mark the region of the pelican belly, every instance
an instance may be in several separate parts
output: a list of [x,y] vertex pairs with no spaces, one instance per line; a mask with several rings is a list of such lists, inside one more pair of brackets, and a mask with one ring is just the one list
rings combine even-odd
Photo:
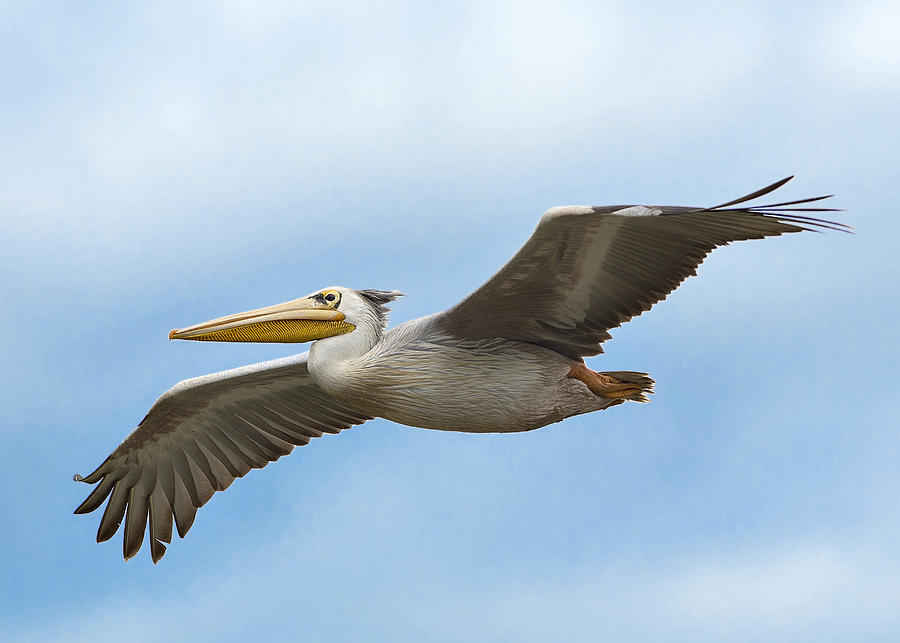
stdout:
[[422,335],[404,325],[390,332],[366,354],[329,369],[311,370],[328,393],[361,412],[411,426],[433,429],[473,432],[510,432],[531,430],[573,415],[607,407],[613,401],[595,396],[582,381],[568,377],[573,361],[539,345],[502,339],[464,340],[437,334]]

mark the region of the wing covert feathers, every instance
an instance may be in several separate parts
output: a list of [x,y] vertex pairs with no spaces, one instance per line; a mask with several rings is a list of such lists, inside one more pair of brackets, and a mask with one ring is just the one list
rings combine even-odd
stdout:
[[325,433],[335,433],[370,419],[336,402],[309,378],[306,363],[307,354],[250,366],[181,382],[160,398],[134,432],[91,474],[74,480],[97,485],[74,513],[90,513],[107,501],[97,533],[98,543],[111,539],[124,520],[123,555],[128,560],[140,550],[149,523],[150,551],[154,564],[160,560],[172,538],[173,524],[182,539],[192,526],[198,508],[204,505],[216,491],[221,491],[254,468],[260,468]]
[[771,193],[793,177],[789,177],[747,195],[710,208],[663,206],[573,206],[548,209],[529,240],[507,264],[472,294],[436,318],[435,323],[451,335],[474,339],[497,337],[540,344],[576,360],[602,352],[601,343],[611,338],[609,331],[645,311],[664,298],[692,274],[713,249],[740,240],[757,239],[807,230],[853,231],[850,226],[808,215],[834,209],[808,206],[829,197],[823,196],[750,207],[746,203]]

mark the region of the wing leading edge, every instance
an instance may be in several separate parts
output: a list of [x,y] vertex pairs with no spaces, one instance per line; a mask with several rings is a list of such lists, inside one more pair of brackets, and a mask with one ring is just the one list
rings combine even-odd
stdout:
[[173,517],[179,536],[183,538],[193,524],[196,512],[217,491],[222,491],[253,468],[260,468],[325,433],[334,433],[372,419],[338,403],[314,383],[307,370],[307,353],[182,381],[158,399],[135,431],[125,439],[95,471],[85,477],[75,476],[76,480],[97,485],[74,513],[93,512],[109,497],[97,534],[98,543],[112,538],[124,518],[123,555],[128,560],[141,549],[148,521],[152,562],[159,562],[172,538]]
[[738,240],[756,239],[807,230],[853,230],[847,225],[812,217],[807,213],[836,211],[832,209],[807,206],[831,195],[757,206],[743,205],[784,185],[792,176],[742,197],[710,208],[666,206],[573,206],[553,208],[545,212],[531,237],[513,258],[482,286],[436,318],[434,323],[450,334],[465,338],[499,337],[540,344],[575,359],[602,353],[601,343],[611,338],[609,331],[652,307],[693,274],[711,250]]

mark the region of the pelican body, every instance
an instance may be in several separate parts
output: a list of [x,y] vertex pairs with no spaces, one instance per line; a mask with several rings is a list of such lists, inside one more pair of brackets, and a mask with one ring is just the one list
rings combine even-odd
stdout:
[[[582,381],[568,376],[574,365],[573,360],[540,345],[500,338],[460,339],[442,330],[431,316],[401,324],[383,335],[376,330],[371,336],[377,340],[371,347],[354,343],[352,334],[317,341],[310,349],[308,363],[310,375],[322,388],[336,399],[374,417],[380,417],[413,427],[472,432],[510,432],[531,430],[573,415],[606,408],[616,400],[595,395]],[[344,300],[359,295],[352,290],[339,288]]]
[[782,186],[790,177],[753,193],[712,208],[660,206],[566,206],[545,211],[532,237],[495,276],[453,308],[386,330],[388,305],[400,292],[330,287],[286,303],[223,317],[170,332],[170,339],[299,343],[313,341],[308,353],[182,381],[159,398],[141,423],[92,474],[75,479],[97,485],[75,513],[91,512],[108,500],[97,534],[98,543],[110,539],[124,520],[123,554],[127,560],[139,551],[149,524],[151,559],[158,563],[172,537],[173,523],[182,538],[192,526],[197,509],[237,478],[326,433],[334,433],[377,417],[414,427],[478,433],[528,431],[576,415],[609,408],[627,401],[646,402],[655,382],[645,373],[628,371],[594,372],[583,359],[601,353],[610,330],[647,310],[689,277],[712,249],[730,242],[815,229],[849,230],[848,226],[795,213],[830,210],[805,206],[826,196],[748,208],[740,205]]

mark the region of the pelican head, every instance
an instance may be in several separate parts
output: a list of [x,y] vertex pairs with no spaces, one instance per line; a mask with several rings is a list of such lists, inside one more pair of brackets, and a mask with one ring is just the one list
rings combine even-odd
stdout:
[[201,341],[296,343],[301,343],[349,333],[362,325],[383,330],[387,317],[386,303],[401,295],[398,291],[358,290],[337,286],[315,291],[304,297],[272,306],[230,315],[180,329],[171,330],[168,338]]

